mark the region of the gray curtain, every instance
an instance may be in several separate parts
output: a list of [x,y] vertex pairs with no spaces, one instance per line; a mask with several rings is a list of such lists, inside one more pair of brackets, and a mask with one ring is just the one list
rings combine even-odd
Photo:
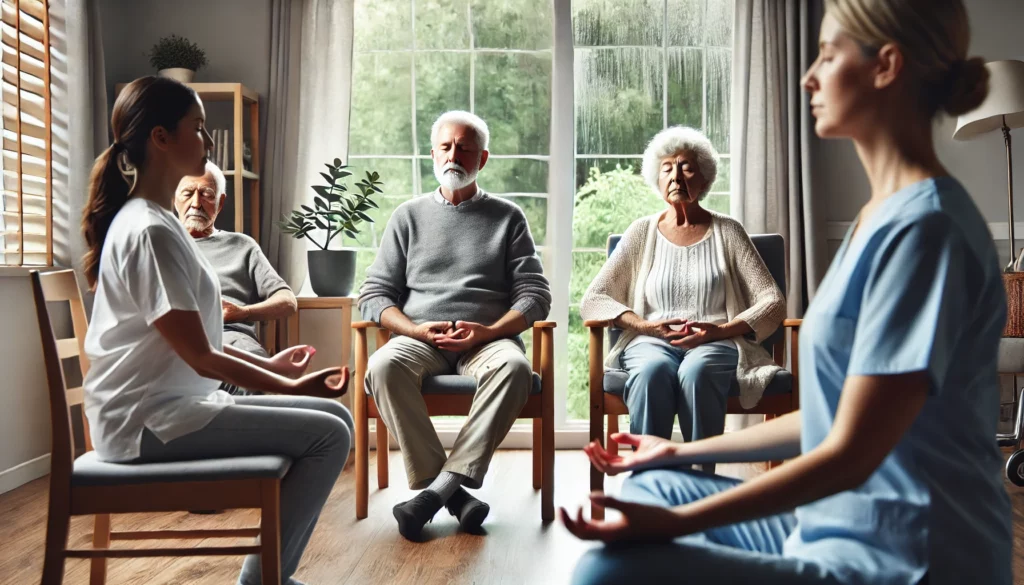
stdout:
[[299,291],[306,280],[306,240],[296,240],[281,232],[275,223],[302,203],[311,203],[312,193],[310,186],[316,181],[324,163],[335,158],[347,159],[353,47],[353,0],[272,0],[272,16],[269,109],[265,158],[264,211],[261,227],[261,244],[271,262],[294,290]]
[[[79,225],[83,208],[87,198],[89,177],[95,157],[109,145],[107,103],[99,3],[86,0],[50,0],[52,124],[53,144],[54,263],[58,265],[79,269],[85,246]],[[84,276],[79,275],[80,285],[85,286]],[[86,295],[86,303],[91,305],[91,295]]]
[[790,317],[800,317],[824,274],[828,260],[822,218],[812,196],[810,145],[815,138],[807,98],[799,81],[816,54],[817,32],[821,16],[821,0],[737,0],[735,5],[731,125],[732,155],[731,180],[732,188],[731,213],[751,233],[781,233],[786,240],[788,257],[787,282],[788,313]]

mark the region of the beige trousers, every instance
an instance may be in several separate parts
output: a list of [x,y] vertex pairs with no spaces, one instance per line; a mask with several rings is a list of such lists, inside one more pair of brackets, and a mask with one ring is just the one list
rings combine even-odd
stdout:
[[[532,383],[532,368],[520,346],[510,339],[498,340],[457,356],[442,352],[430,345],[407,337],[394,337],[370,357],[365,378],[366,388],[372,395],[382,418],[402,449],[410,489],[423,489],[444,470],[468,477],[464,485],[470,488],[480,488],[493,453],[507,434],[526,403]],[[477,388],[468,417],[448,457],[431,423],[421,391],[423,378],[452,373],[475,377]]]

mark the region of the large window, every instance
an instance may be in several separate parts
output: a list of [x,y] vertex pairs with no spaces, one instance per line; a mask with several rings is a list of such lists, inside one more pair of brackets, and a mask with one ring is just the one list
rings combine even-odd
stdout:
[[430,129],[435,119],[446,110],[461,109],[476,113],[487,122],[491,133],[490,158],[479,179],[482,189],[517,203],[526,213],[535,242],[542,247],[546,239],[549,130],[551,111],[551,0],[357,0],[355,7],[355,45],[350,143],[350,163],[361,176],[363,168],[380,172],[386,193],[374,218],[377,222],[360,234],[357,273],[357,287],[373,258],[388,217],[399,204],[414,196],[437,188],[430,156]]
[[53,264],[51,161],[50,91],[48,15],[45,3],[39,0],[1,0],[2,18],[0,40],[2,44],[2,151],[3,192],[0,206],[0,265],[49,265]]
[[[436,188],[429,153],[429,128],[438,114],[451,109],[470,109],[485,119],[491,128],[491,160],[479,176],[482,188],[516,202],[525,210],[535,239],[547,258],[572,258],[572,275],[549,275],[556,296],[569,301],[567,346],[556,348],[567,366],[566,378],[556,383],[568,422],[587,417],[587,339],[577,307],[582,295],[604,261],[607,236],[621,232],[635,219],[664,208],[664,203],[639,177],[641,155],[649,138],[668,125],[685,124],[705,131],[721,154],[719,177],[705,203],[710,209],[729,212],[729,123],[733,0],[572,0],[572,38],[552,39],[552,30],[570,30],[553,25],[552,3],[565,0],[357,0],[353,93],[350,139],[350,165],[381,172],[386,194],[371,226],[359,237],[359,281],[372,260],[383,229],[394,208],[404,200]],[[573,105],[566,111],[552,111],[552,50],[555,45],[573,47],[573,99],[554,101]],[[549,168],[550,122],[569,117],[575,120],[575,168]],[[548,173],[575,174],[575,193],[557,194],[576,198],[572,217],[548,216]],[[548,230],[571,230],[573,249],[545,249],[554,237]]]

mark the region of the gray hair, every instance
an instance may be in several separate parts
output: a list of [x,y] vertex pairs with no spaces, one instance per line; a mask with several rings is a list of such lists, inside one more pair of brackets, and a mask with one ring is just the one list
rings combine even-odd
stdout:
[[436,144],[438,134],[443,126],[450,124],[456,124],[470,127],[476,135],[479,146],[481,150],[487,150],[489,142],[489,130],[485,121],[481,118],[470,112],[458,110],[454,110],[443,113],[433,124],[431,131],[431,145]]
[[205,169],[205,174],[211,174],[214,179],[218,196],[222,194],[226,194],[226,180],[225,176],[219,167],[211,161],[207,161]]
[[717,176],[717,162],[719,155],[709,139],[698,130],[683,126],[671,126],[657,133],[651,140],[645,150],[643,155],[641,175],[659,196],[658,180],[660,164],[663,159],[685,152],[691,153],[695,156],[699,171],[707,183],[702,193],[698,194],[698,200],[702,200],[710,190]]

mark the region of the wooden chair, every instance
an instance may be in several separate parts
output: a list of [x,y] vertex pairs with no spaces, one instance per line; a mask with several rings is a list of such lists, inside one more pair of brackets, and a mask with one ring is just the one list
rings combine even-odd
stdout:
[[[533,419],[533,488],[541,490],[541,516],[545,523],[554,520],[554,395],[553,336],[554,322],[536,322],[532,327],[534,387],[518,419]],[[376,419],[377,455],[377,481],[379,489],[387,488],[389,479],[388,466],[389,434],[372,397],[365,388],[364,382],[369,358],[367,336],[368,329],[377,329],[377,348],[382,347],[389,340],[390,332],[371,322],[356,322],[352,326],[356,332],[354,389],[356,492],[356,519],[366,518],[368,514],[368,437],[369,419]],[[470,376],[442,375],[424,380],[423,395],[430,416],[455,416],[468,414],[474,397],[477,382]]]
[[[618,416],[630,414],[622,396],[628,374],[621,370],[605,370],[604,333],[608,329],[609,347],[614,345],[620,332],[608,320],[588,320],[583,323],[589,331],[590,440],[600,441],[615,456],[618,451],[618,445],[609,439],[611,435],[618,432]],[[747,411],[739,402],[738,389],[735,385],[728,399],[727,414],[764,414],[766,420],[797,410],[799,406],[799,386],[797,378],[784,369],[777,374],[757,405]],[[783,236],[776,234],[750,236],[753,242],[780,289],[785,296],[785,250]],[[777,365],[785,367],[785,342],[784,329],[791,329],[792,370],[797,371],[798,359],[797,349],[800,320],[786,319],[780,329],[761,344],[771,353]],[[603,491],[604,475],[591,465],[591,491]],[[611,235],[607,245],[607,255],[612,254],[620,239],[621,235]],[[597,519],[604,519],[603,507],[591,505],[591,517]],[[771,462],[772,467],[779,462]]]
[[[244,457],[184,462],[137,464],[117,464],[100,461],[92,449],[88,425],[83,413],[85,454],[75,459],[70,406],[83,404],[84,388],[67,388],[61,360],[77,356],[84,376],[90,367],[84,349],[87,321],[78,284],[72,270],[41,274],[33,270],[31,278],[49,390],[52,431],[52,449],[48,515],[42,585],[57,585],[62,582],[66,558],[92,558],[90,584],[97,585],[106,582],[106,558],[180,556],[261,555],[263,583],[280,584],[280,544],[279,499],[280,481],[292,462],[287,458],[275,456]],[[235,508],[260,508],[261,520],[259,527],[215,530],[168,530],[112,532],[110,514]],[[258,537],[262,542],[247,546],[127,549],[109,548],[112,540],[190,539]],[[71,515],[94,515],[93,549],[67,549]],[[74,337],[55,340],[46,302],[70,302]]]

